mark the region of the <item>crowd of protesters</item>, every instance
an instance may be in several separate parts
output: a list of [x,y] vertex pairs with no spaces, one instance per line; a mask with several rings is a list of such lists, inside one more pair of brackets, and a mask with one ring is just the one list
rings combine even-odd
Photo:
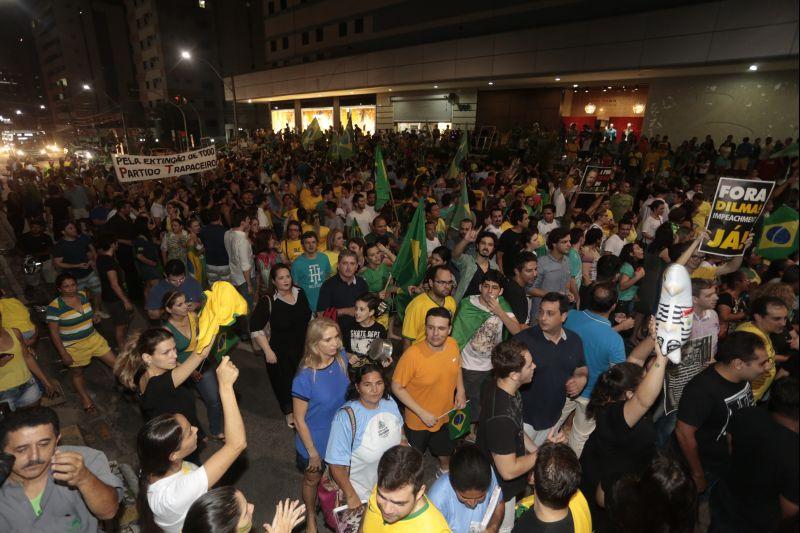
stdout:
[[[700,507],[708,504],[711,531],[786,531],[798,525],[798,257],[762,261],[750,240],[743,256],[727,260],[699,252],[710,207],[709,178],[726,174],[778,181],[764,213],[798,201],[798,159],[769,158],[793,141],[689,139],[674,147],[668,137],[572,126],[559,132],[513,130],[501,146],[459,162],[457,176],[448,171],[461,131],[355,133],[356,155],[347,160],[330,160],[327,137],[304,146],[298,134],[267,131],[220,151],[217,170],[173,179],[119,183],[111,167],[70,158],[41,166],[11,158],[3,183],[0,225],[4,245],[25,257],[24,293],[30,301],[47,292],[46,330],[33,323],[27,307],[7,291],[0,300],[0,402],[6,403],[0,429],[5,481],[0,488],[0,528],[4,531],[92,531],[117,514],[123,484],[111,472],[105,455],[91,448],[59,446],[59,421],[54,411],[37,404],[54,393],[53,379],[36,362],[37,339],[48,333],[87,414],[97,410],[82,372],[95,358],[114,369],[118,387],[133,391],[144,419],[135,444],[139,455],[139,522],[144,531],[228,532],[251,531],[253,507],[236,487],[214,487],[249,444],[234,390],[238,372],[231,355],[215,358],[199,339],[206,289],[221,281],[230,283],[248,305],[235,328],[253,352],[264,355],[267,380],[294,436],[296,465],[303,476],[295,501],[280,502],[266,531],[286,533],[299,525],[314,533],[332,522],[332,500],[353,512],[362,531],[488,532],[693,531]],[[680,365],[668,361],[656,341],[654,315],[664,271],[675,262],[692,275],[693,325]],[[415,251],[428,256],[428,269],[415,285],[396,286],[392,271],[418,204],[424,206],[426,240]],[[604,194],[581,192],[581,168],[590,162],[612,168],[614,177]],[[381,145],[393,199],[378,205],[373,150]],[[468,409],[472,423],[467,436],[451,439],[448,414]],[[201,462],[197,445],[209,438],[221,442],[217,451]],[[394,357],[375,360],[367,356],[383,343],[394,346]],[[198,422],[196,396],[206,405],[208,428]],[[469,215],[458,206],[462,186],[467,188]],[[96,327],[103,320],[114,326],[107,339]],[[434,472],[425,468],[424,453],[436,457]]]

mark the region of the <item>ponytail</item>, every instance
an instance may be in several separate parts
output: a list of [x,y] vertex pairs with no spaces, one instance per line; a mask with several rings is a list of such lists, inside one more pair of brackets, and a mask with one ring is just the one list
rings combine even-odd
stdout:
[[587,418],[591,419],[595,417],[598,411],[613,403],[624,400],[624,395],[629,391],[634,391],[642,381],[645,369],[633,363],[624,362],[613,366],[599,377],[592,391],[586,410]]
[[156,417],[147,422],[139,431],[137,437],[137,452],[140,465],[139,482],[139,491],[137,505],[141,519],[141,525],[143,533],[160,532],[161,530],[156,524],[147,496],[149,486],[153,477],[159,478],[164,476],[173,464],[169,456],[180,448],[183,438],[183,431],[174,414],[164,414]]
[[152,354],[159,343],[171,338],[171,333],[162,328],[149,328],[143,331],[135,333],[129,337],[128,341],[122,349],[117,358],[114,367],[114,372],[123,385],[132,390],[136,391],[136,376],[147,367],[142,357],[143,354]]

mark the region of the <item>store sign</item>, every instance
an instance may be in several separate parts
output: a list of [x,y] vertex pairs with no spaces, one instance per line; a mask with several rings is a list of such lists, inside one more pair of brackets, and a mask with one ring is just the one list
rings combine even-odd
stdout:
[[745,242],[750,235],[772,192],[776,182],[756,180],[748,180],[723,177],[719,180],[711,211],[705,228],[711,235],[710,240],[703,242],[700,248],[700,252],[729,257],[739,256],[744,253]]
[[112,155],[115,170],[118,180],[122,183],[154,179],[161,179],[186,175],[215,169],[217,165],[216,147],[212,146],[197,150],[175,154],[154,156],[136,155]]

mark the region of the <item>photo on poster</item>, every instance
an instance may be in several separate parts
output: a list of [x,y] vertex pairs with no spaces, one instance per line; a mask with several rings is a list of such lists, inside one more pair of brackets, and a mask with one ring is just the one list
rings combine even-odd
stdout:
[[613,168],[609,167],[587,166],[584,170],[580,186],[580,192],[583,194],[604,194],[608,192],[610,188],[610,184],[614,176]]

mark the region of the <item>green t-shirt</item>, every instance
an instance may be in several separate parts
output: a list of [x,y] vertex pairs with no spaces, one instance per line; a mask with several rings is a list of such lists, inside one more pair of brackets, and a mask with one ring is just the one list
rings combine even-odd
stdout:
[[32,499],[29,500],[31,504],[34,512],[37,517],[41,515],[42,513],[41,505],[41,501],[43,496],[44,490]]
[[366,281],[369,291],[372,292],[377,293],[383,290],[386,285],[390,272],[386,264],[382,263],[376,270],[369,267],[365,268],[360,275]]
[[[638,290],[638,286],[634,284],[630,288],[624,290],[619,287],[618,293],[618,297],[619,301],[625,301],[625,302],[634,300],[636,296]],[[620,269],[620,275],[625,275],[629,277],[629,278],[633,278],[635,271],[632,264],[625,262]]]

